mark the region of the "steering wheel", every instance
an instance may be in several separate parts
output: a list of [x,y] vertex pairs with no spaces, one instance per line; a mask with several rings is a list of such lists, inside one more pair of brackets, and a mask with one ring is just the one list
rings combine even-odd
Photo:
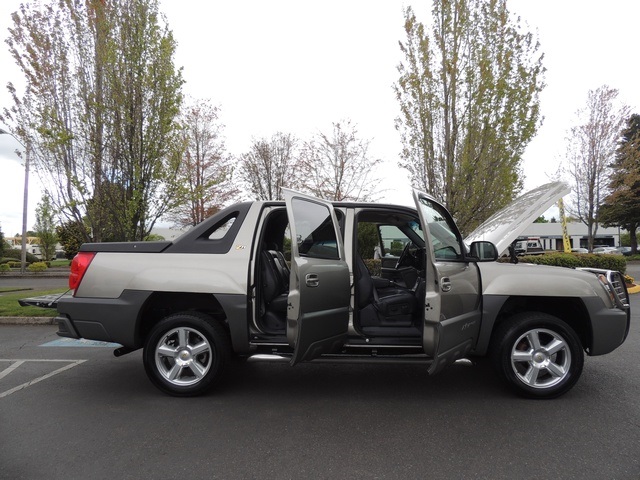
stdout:
[[400,268],[406,264],[406,266],[415,266],[416,260],[417,260],[416,255],[418,248],[410,240],[405,246],[396,264],[396,269]]

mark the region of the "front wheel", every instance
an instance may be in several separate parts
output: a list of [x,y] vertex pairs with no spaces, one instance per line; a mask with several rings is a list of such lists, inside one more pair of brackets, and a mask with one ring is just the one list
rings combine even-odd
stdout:
[[531,312],[516,315],[499,325],[492,339],[491,354],[494,365],[503,379],[522,396],[533,398],[555,398],[569,391],[580,378],[584,362],[584,353],[579,339],[573,329],[559,318],[543,313]]
[[146,373],[154,385],[164,392],[176,396],[194,396],[203,393],[212,387],[221,374],[230,356],[230,344],[228,336],[223,327],[207,316],[196,312],[173,314],[156,324],[146,339],[144,347],[143,360]]

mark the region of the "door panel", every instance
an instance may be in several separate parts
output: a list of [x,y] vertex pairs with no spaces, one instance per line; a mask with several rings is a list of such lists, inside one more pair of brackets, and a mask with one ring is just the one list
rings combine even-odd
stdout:
[[287,340],[294,350],[291,364],[313,359],[323,354],[337,351],[346,342],[349,318],[350,286],[349,268],[345,260],[344,248],[336,216],[331,203],[289,190],[283,189],[292,235],[292,259],[287,314]]
[[456,360],[465,356],[475,345],[479,333],[481,316],[481,296],[479,271],[476,264],[466,261],[464,246],[460,235],[452,219],[446,210],[426,194],[414,190],[414,198],[420,217],[425,238],[426,250],[426,296],[423,338],[423,346],[426,353],[434,358],[429,371],[430,375],[436,373]]

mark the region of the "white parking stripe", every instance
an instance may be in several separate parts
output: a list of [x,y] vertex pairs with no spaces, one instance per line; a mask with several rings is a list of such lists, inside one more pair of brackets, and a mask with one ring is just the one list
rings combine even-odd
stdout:
[[25,360],[19,360],[4,370],[5,371],[0,372],[0,379],[1,379],[12,372],[14,370],[24,363],[25,363]]
[[[5,361],[16,362],[20,364],[27,362],[71,362],[71,363],[54,371],[30,381],[17,386],[0,394],[0,398],[2,398],[12,394],[53,376],[86,362],[86,360],[59,360],[55,359],[47,360],[21,360],[13,359],[15,360],[0,359],[0,361]],[[2,371],[3,376],[9,373],[11,373],[6,370],[18,368],[15,364]]]

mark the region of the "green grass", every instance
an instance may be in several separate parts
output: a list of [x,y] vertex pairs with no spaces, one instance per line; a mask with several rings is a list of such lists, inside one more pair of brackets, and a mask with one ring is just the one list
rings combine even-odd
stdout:
[[64,288],[51,290],[37,290],[27,289],[19,291],[14,291],[17,289],[3,289],[0,293],[0,316],[21,317],[53,317],[57,314],[55,309],[34,307],[23,307],[19,305],[18,300],[24,298],[57,293],[61,294],[68,290]]
[[66,259],[60,259],[58,260],[54,260],[49,263],[51,263],[51,267],[66,267],[70,266],[71,261]]

